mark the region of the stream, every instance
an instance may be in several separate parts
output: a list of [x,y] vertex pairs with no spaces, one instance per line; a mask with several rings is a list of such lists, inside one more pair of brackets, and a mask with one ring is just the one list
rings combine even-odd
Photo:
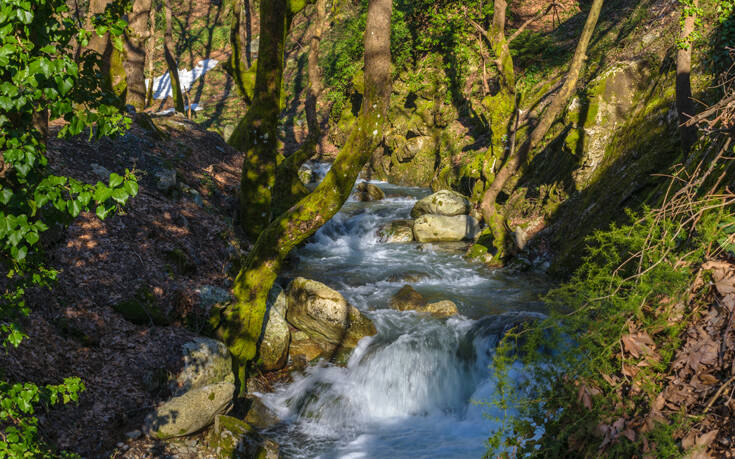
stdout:
[[[386,200],[364,203],[350,199],[336,216],[292,255],[288,270],[282,276],[283,286],[290,278],[301,276],[323,282],[336,290],[374,321],[378,331],[376,336],[361,340],[345,368],[323,363],[309,368],[292,382],[262,396],[264,401],[284,422],[269,434],[279,443],[282,457],[361,458],[419,458],[482,457],[486,450],[486,442],[495,422],[487,417],[502,415],[497,409],[477,402],[494,399],[495,385],[489,367],[498,338],[521,317],[543,313],[543,306],[537,297],[548,285],[542,277],[514,274],[465,260],[455,244],[383,243],[376,233],[381,226],[394,220],[408,218],[411,209],[417,200],[432,193],[427,189],[400,187],[383,182],[373,182],[385,192]],[[457,304],[461,316],[441,320],[411,311],[400,312],[388,308],[388,300],[405,284],[410,284],[430,301],[449,299]],[[325,167],[314,168],[323,175]]]

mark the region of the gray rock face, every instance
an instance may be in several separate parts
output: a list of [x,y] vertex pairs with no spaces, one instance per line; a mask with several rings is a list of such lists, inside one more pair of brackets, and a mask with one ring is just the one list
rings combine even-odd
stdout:
[[223,304],[232,300],[232,295],[228,290],[215,286],[205,285],[195,291],[199,294],[200,304],[206,308],[219,304]]
[[468,215],[471,209],[470,202],[462,195],[456,192],[448,190],[441,190],[418,201],[414,206],[411,212],[411,217],[417,218],[423,215],[430,214],[449,216],[464,215]]
[[302,331],[318,342],[345,347],[354,347],[360,338],[373,335],[377,332],[371,321],[365,317],[354,307],[348,304],[340,293],[319,282],[299,277],[293,280],[289,286],[287,293],[288,310],[286,318],[293,326]]
[[356,190],[356,196],[357,200],[364,202],[368,202],[377,201],[384,199],[385,195],[383,191],[377,186],[371,183],[366,182],[362,182],[357,185]]
[[420,217],[415,221],[413,230],[415,240],[421,242],[452,242],[473,239],[480,231],[480,226],[476,219],[468,215],[458,215],[454,216],[434,215],[427,214]]
[[217,415],[226,412],[230,405],[234,393],[235,385],[231,382],[221,382],[189,391],[182,395],[171,399],[156,409],[154,413],[150,414],[146,419],[144,428],[150,437],[160,439],[165,439],[187,435],[198,431],[212,423]]
[[169,387],[173,395],[178,396],[195,389],[222,382],[235,383],[230,354],[224,343],[208,338],[198,337],[182,346],[182,357],[184,364],[182,370],[169,383]]
[[413,221],[409,220],[397,220],[385,225],[377,231],[380,238],[381,242],[394,243],[402,243],[411,242],[414,240],[413,231]]

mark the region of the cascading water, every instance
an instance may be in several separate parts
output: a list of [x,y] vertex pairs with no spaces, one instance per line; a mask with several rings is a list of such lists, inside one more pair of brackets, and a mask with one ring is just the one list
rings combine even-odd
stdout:
[[[362,340],[344,368],[325,363],[309,368],[291,383],[263,396],[263,401],[285,421],[271,432],[285,457],[367,457],[414,458],[481,457],[486,450],[485,442],[494,425],[484,414],[492,414],[493,408],[475,402],[494,398],[495,385],[488,368],[497,342],[504,331],[526,316],[539,314],[541,306],[536,297],[545,284],[531,277],[512,277],[501,271],[468,262],[458,253],[447,252],[441,245],[389,244],[380,241],[375,231],[385,223],[407,217],[416,199],[429,194],[427,190],[374,182],[386,192],[386,200],[368,203],[348,201],[342,210],[303,247],[297,250],[285,278],[301,276],[320,281],[336,289],[374,321],[379,334]],[[450,299],[457,304],[462,316],[447,319],[440,319],[388,309],[388,299],[407,282],[430,300]]]

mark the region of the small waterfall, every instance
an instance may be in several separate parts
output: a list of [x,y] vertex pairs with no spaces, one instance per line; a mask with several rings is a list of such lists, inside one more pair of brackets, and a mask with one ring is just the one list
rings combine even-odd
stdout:
[[[425,189],[403,188],[378,182],[388,197],[382,201],[367,203],[351,201],[303,247],[295,252],[291,270],[284,277],[302,276],[323,282],[336,289],[374,321],[379,334],[362,340],[344,368],[325,363],[309,368],[292,383],[278,388],[274,393],[263,395],[263,399],[285,422],[272,432],[286,457],[413,458],[481,457],[485,451],[485,443],[493,423],[486,416],[492,409],[474,401],[494,399],[495,387],[489,367],[498,340],[510,325],[538,314],[517,311],[539,311],[541,307],[536,298],[541,284],[531,279],[521,279],[468,262],[459,254],[448,254],[420,244],[389,244],[380,242],[375,230],[392,220],[407,218],[415,200],[430,193]],[[431,300],[452,299],[458,306],[462,316],[440,319],[387,309],[388,299],[407,282]]]

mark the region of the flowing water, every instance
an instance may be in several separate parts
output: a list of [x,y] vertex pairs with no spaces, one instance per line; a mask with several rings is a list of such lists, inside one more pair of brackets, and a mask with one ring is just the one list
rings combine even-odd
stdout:
[[[375,322],[379,334],[361,340],[345,368],[322,364],[309,368],[293,382],[263,396],[263,400],[286,422],[270,433],[279,443],[284,457],[417,458],[481,457],[486,451],[485,442],[495,422],[487,417],[502,415],[491,407],[476,402],[493,399],[495,386],[489,367],[495,346],[503,331],[524,317],[542,312],[537,296],[546,286],[542,279],[494,270],[465,260],[454,244],[389,244],[380,241],[376,233],[381,226],[393,220],[407,218],[416,200],[431,193],[425,189],[398,187],[387,183],[373,182],[386,192],[386,200],[369,203],[348,201],[340,212],[300,249],[296,251],[283,280],[300,276],[320,281],[337,290]],[[450,299],[456,303],[462,315],[447,319],[432,318],[409,311],[401,312],[388,309],[388,299],[408,282],[430,300]]]

